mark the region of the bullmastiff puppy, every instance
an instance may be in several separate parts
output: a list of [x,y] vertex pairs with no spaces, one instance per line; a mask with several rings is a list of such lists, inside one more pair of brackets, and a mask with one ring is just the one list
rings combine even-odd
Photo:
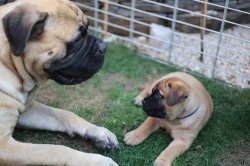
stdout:
[[21,128],[45,130],[65,132],[72,136],[76,134],[93,141],[98,148],[113,148],[118,147],[118,142],[115,135],[105,128],[94,125],[74,114],[65,110],[49,107],[32,99],[39,87],[45,83],[49,78],[61,84],[68,85],[78,84],[92,77],[103,65],[106,48],[106,44],[100,39],[88,34],[88,21],[80,9],[68,0],[19,0],[0,7],[0,16],[1,20],[0,25],[0,101],[0,165],[47,165],[80,166],[114,166],[118,165],[112,159],[96,154],[86,153],[71,149],[65,146],[53,145],[38,145],[18,142],[12,138],[13,131],[16,126]]
[[127,145],[137,145],[143,141],[152,133],[161,127],[166,129],[173,139],[173,140],[169,145],[157,158],[154,163],[154,166],[170,166],[174,159],[187,150],[193,142],[210,117],[213,111],[213,103],[209,94],[200,82],[192,76],[182,72],[175,72],[167,75],[156,81],[151,85],[145,88],[135,99],[135,104],[143,107],[143,109],[149,117],[136,129],[126,134],[124,140]]

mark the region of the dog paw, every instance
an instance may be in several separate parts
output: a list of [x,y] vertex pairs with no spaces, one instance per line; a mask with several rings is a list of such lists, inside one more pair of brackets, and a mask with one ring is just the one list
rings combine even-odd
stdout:
[[96,147],[103,149],[107,148],[108,149],[119,148],[119,144],[117,139],[115,135],[107,129],[103,127],[97,127],[89,129],[88,129],[85,135],[85,139],[90,140],[94,143]]
[[142,105],[142,101],[144,98],[139,95],[134,99],[134,103],[137,107],[141,107]]
[[166,162],[162,160],[156,160],[153,165],[154,166],[171,166],[171,164]]
[[130,145],[133,146],[138,144],[142,142],[144,139],[139,137],[136,133],[136,130],[134,130],[130,132],[126,134],[125,134],[124,138],[123,142],[124,141],[126,145]]

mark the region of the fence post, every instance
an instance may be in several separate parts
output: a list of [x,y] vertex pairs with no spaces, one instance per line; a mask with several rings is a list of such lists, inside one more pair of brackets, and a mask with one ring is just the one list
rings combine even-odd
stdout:
[[200,18],[200,23],[201,27],[205,28],[203,29],[201,29],[200,33],[201,37],[201,41],[200,45],[201,49],[200,61],[203,62],[204,54],[204,41],[203,43],[205,35],[206,21],[207,5],[207,0],[204,0],[204,5],[203,3],[201,10],[203,15],[204,16]]
[[94,27],[95,31],[94,32],[97,37],[98,25],[98,11],[99,7],[98,4],[98,0],[94,0],[94,8],[95,8],[94,12],[94,16],[95,20],[94,21]]
[[130,33],[129,31],[130,35],[130,49],[132,49],[133,45],[134,35],[133,30],[134,32],[134,26],[135,12],[134,10],[136,6],[136,2],[135,1],[137,0],[131,0],[131,8],[130,23]]
[[212,79],[214,79],[215,72],[217,61],[219,54],[221,44],[223,31],[224,31],[225,22],[227,15],[227,11],[229,3],[229,0],[226,0],[225,5],[223,16],[223,18],[221,26],[219,39],[217,48],[216,53],[216,55],[213,67],[212,75]]
[[103,37],[103,39],[106,39],[107,38],[108,24],[107,26],[108,18],[108,14],[109,6],[109,2],[108,1],[110,0],[105,0],[104,5],[104,12],[105,10],[104,17],[103,32],[104,32]]
[[174,37],[175,30],[176,24],[177,10],[179,2],[179,0],[175,0],[174,10],[173,14],[172,29],[171,37],[169,46],[169,50],[168,63],[169,65],[171,62],[171,58],[172,46],[173,48],[172,44]]

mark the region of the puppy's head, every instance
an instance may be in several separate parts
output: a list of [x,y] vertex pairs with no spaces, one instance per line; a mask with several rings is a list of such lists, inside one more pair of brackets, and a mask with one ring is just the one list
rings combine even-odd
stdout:
[[185,108],[186,100],[188,98],[189,94],[190,88],[184,81],[179,78],[172,77],[161,81],[152,89],[152,94],[148,97],[147,97],[142,101],[143,107],[143,109],[147,114],[149,116],[163,119],[167,117],[173,120],[174,119],[178,117],[183,112]]
[[106,49],[106,44],[100,39],[88,34],[88,21],[80,9],[72,3],[66,0],[20,0],[6,6],[8,12],[3,16],[2,20],[3,28],[10,46],[10,48],[14,56],[22,58],[23,64],[29,74],[37,81],[43,81],[51,78],[61,84],[77,84],[90,78],[102,67],[104,60],[104,56]]

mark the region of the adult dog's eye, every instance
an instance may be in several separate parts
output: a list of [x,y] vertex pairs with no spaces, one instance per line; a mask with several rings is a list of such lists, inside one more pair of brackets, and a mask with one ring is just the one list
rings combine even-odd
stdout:
[[81,40],[83,38],[82,35],[79,35],[75,40],[75,42],[77,42]]
[[80,28],[81,36],[85,37],[87,33],[88,29],[82,26]]
[[87,29],[85,29],[82,25],[79,29],[80,33],[75,40],[75,42],[78,42],[85,37],[87,33]]

